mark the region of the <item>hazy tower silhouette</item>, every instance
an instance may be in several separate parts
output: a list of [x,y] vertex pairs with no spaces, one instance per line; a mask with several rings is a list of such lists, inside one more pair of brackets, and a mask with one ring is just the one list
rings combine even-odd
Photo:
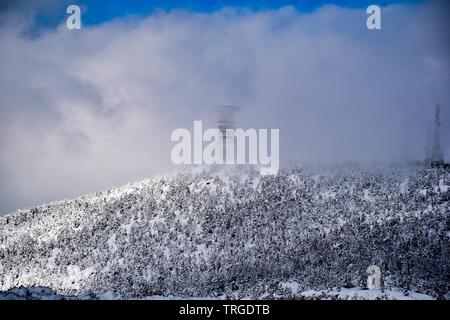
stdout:
[[444,163],[443,155],[443,151],[441,141],[441,135],[440,128],[441,124],[440,119],[440,105],[436,104],[435,108],[435,112],[433,128],[433,135],[431,145],[429,149],[429,153],[427,161],[429,163],[432,165],[440,165]]
[[217,123],[218,127],[222,134],[222,139],[218,143],[218,147],[223,149],[223,155],[224,163],[233,163],[234,155],[234,138],[227,130],[231,129],[235,129],[234,116],[236,112],[240,109],[240,107],[231,105],[223,105],[216,107],[218,114],[218,119]]

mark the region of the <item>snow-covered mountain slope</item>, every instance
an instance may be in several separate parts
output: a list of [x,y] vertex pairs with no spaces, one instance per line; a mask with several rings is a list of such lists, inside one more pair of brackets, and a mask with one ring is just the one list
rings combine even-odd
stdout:
[[[308,168],[285,170],[275,177],[263,177],[254,171],[204,172],[184,171],[89,195],[73,200],[66,200],[16,212],[0,218],[0,292],[11,288],[40,286],[52,288],[58,294],[79,295],[95,293],[113,292],[123,297],[156,296],[184,296],[273,297],[292,298],[299,292],[366,285],[366,267],[375,264],[381,268],[383,287],[396,288],[442,297],[449,291],[450,261],[449,239],[450,235],[450,173],[446,169],[410,167],[371,167],[345,166],[319,170]],[[285,283],[296,283],[296,293],[285,287]]]

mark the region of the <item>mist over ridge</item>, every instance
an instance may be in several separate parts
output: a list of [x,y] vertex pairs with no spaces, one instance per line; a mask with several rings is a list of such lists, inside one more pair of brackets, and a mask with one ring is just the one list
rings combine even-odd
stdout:
[[175,169],[170,161],[170,134],[175,128],[191,127],[194,120],[211,119],[211,107],[229,102],[243,107],[236,121],[241,128],[280,128],[280,164],[357,162],[362,163],[422,160],[435,104],[438,98],[442,108],[444,157],[449,160],[450,136],[449,58],[448,21],[443,13],[448,11],[448,2],[427,1],[422,3],[389,5],[383,8],[383,29],[373,34],[365,26],[365,10],[326,6],[311,12],[302,12],[288,6],[275,10],[245,11],[231,8],[205,13],[184,11],[160,12],[144,17],[127,17],[87,27],[79,32],[68,32],[62,24],[33,37],[22,34],[31,21],[2,12],[0,63],[0,213],[6,213],[17,209],[80,195],[142,179]]

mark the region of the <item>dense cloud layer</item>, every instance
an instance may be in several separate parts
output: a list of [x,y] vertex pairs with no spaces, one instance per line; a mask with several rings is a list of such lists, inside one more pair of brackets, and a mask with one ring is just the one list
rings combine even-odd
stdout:
[[[158,13],[146,18],[122,19],[76,31],[68,31],[63,20],[57,29],[45,30],[37,36],[24,35],[23,30],[29,30],[29,21],[4,16],[0,36],[0,212],[5,213],[14,209],[87,192],[144,178],[170,169],[171,131],[180,127],[192,128],[192,120],[211,119],[212,107],[229,102],[243,106],[238,118],[240,127],[280,128],[280,163],[322,161],[386,161],[422,158],[433,105],[438,97],[443,107],[444,136],[450,136],[450,101],[448,90],[450,82],[448,4],[433,2],[417,5],[398,5],[382,8],[382,31],[367,31],[365,10],[328,6],[311,13],[301,13],[289,7],[271,11],[254,12],[226,9],[210,14],[184,12]],[[449,159],[450,141],[445,141],[447,159]]]

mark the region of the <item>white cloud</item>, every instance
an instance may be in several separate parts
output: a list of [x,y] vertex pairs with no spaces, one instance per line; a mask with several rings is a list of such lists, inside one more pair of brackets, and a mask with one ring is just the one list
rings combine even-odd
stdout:
[[[139,179],[170,169],[170,132],[177,127],[192,127],[192,121],[206,117],[210,107],[230,101],[243,106],[239,123],[244,127],[280,128],[282,163],[304,161],[391,160],[400,158],[406,140],[411,156],[418,158],[422,156],[427,118],[438,94],[443,105],[449,106],[449,44],[444,35],[449,23],[437,15],[439,5],[393,5],[383,9],[383,31],[367,31],[365,10],[325,7],[312,13],[300,13],[289,7],[271,11],[253,13],[227,9],[210,14],[184,12],[160,13],[144,19],[120,20],[72,32],[61,26],[32,39],[21,36],[19,25],[6,24],[0,32],[0,174],[0,212],[83,193]],[[442,115],[449,120],[449,110]]]

